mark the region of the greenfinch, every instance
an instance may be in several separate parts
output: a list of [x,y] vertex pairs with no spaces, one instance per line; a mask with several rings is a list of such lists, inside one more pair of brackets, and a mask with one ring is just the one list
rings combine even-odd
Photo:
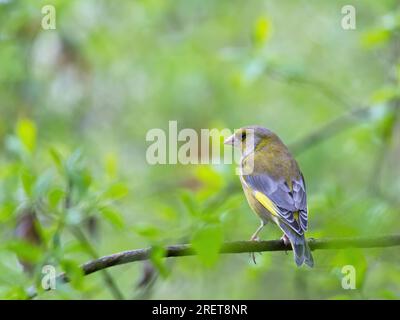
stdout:
[[261,220],[261,224],[252,236],[250,240],[259,241],[258,234],[268,222],[274,222],[283,232],[282,240],[286,246],[290,243],[293,250],[295,263],[300,266],[304,263],[310,267],[314,264],[310,249],[305,238],[308,222],[308,212],[305,181],[297,163],[287,148],[277,135],[265,128],[258,126],[249,126],[236,130],[234,134],[225,140],[225,144],[231,145],[240,149],[241,155],[239,170],[240,180],[249,205]]

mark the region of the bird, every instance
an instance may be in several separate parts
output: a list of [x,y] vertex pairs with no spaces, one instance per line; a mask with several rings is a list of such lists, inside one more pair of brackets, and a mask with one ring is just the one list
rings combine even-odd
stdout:
[[[260,126],[252,125],[238,129],[224,141],[225,145],[230,145],[241,150],[241,156],[238,173],[244,193],[251,208],[261,220],[261,224],[251,237],[251,241],[259,241],[258,235],[265,225],[269,222],[275,223],[283,232],[282,240],[286,246],[290,244],[293,250],[296,266],[306,265],[313,267],[314,261],[305,236],[308,225],[308,212],[306,188],[304,177],[296,161],[286,146],[278,136],[270,130]],[[253,252],[252,257],[255,264],[256,262]]]

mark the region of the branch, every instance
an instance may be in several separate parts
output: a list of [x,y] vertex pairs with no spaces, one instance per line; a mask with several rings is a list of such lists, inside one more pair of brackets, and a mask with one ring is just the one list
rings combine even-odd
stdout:
[[[86,251],[90,254],[93,259],[98,259],[99,255],[97,253],[95,249],[80,228],[72,228],[72,230],[71,230],[74,235],[80,242],[84,247]],[[124,300],[124,296],[114,280],[107,270],[102,270],[102,275],[105,283],[108,287],[111,293],[115,299],[122,300]]]
[[275,69],[270,71],[270,78],[276,80],[287,82],[289,84],[293,83],[305,85],[312,87],[330,99],[337,102],[343,106],[348,109],[352,109],[352,103],[348,102],[350,100],[349,97],[344,95],[344,93],[338,91],[328,84],[316,79],[311,78],[299,75],[295,75],[290,73],[285,72],[284,70]]
[[[317,130],[296,142],[291,144],[288,148],[296,155],[300,154],[303,152],[319,143],[324,141],[340,133],[349,128],[353,125],[358,123],[361,120],[368,120],[373,113],[375,106],[368,106],[366,107],[356,108],[328,122],[317,129]],[[399,109],[399,106],[394,104],[388,104],[385,108],[389,110],[394,110]]]
[[[76,228],[71,228],[72,233],[76,239],[80,242],[87,253],[94,259],[98,259],[99,255],[97,254],[96,250],[92,245],[90,241],[86,237],[79,227],[74,227]],[[121,300],[125,299],[121,291],[112,277],[107,270],[102,270],[102,274],[105,284],[108,288],[115,299]],[[68,182],[66,195],[64,207],[67,211],[72,205],[71,192],[74,186],[71,179],[68,177]]]
[[[365,248],[372,248],[400,246],[400,234],[394,235],[375,237],[335,238],[319,239],[308,239],[308,243],[311,250],[332,249]],[[144,261],[150,258],[152,248],[145,248],[141,249],[129,250],[113,254],[89,261],[81,266],[85,276],[111,267],[125,264],[137,261]],[[220,253],[225,254],[229,253],[233,254],[238,253],[276,251],[292,251],[291,245],[285,245],[282,240],[271,240],[269,241],[237,241],[224,243],[221,248]],[[166,252],[165,257],[174,257],[191,256],[196,254],[191,245],[187,244],[180,244],[166,247]],[[66,283],[70,281],[66,274],[62,273],[57,278],[57,282]],[[27,294],[27,298],[31,299],[37,296],[38,292],[33,288],[29,288]]]
[[[308,243],[311,250],[324,249],[370,248],[383,247],[400,246],[400,235],[391,235],[369,238],[364,237],[350,238],[310,239],[309,238]],[[152,248],[145,248],[125,251],[102,257],[88,262],[82,265],[85,276],[101,270],[115,266],[138,261],[149,260]],[[285,245],[282,240],[272,240],[268,241],[244,241],[228,242],[223,244],[220,251],[221,254],[232,253],[258,252],[271,251],[288,251],[292,250],[291,245]],[[167,246],[165,257],[173,257],[190,256],[196,254],[191,245],[187,244]],[[68,283],[69,280],[65,274],[60,274],[58,279]]]

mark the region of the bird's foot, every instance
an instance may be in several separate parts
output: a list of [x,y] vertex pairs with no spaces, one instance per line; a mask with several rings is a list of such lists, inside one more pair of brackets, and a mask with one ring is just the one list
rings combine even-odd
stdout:
[[285,246],[289,245],[290,243],[290,241],[286,234],[282,234],[284,235],[279,239],[282,240]]
[[[251,252],[250,255],[251,258],[254,264],[256,264],[256,261],[255,252]],[[250,240],[251,241],[258,241],[256,242],[260,241],[260,238],[258,236],[254,235],[253,235]],[[260,254],[261,256],[261,252],[257,252]]]
[[[286,234],[282,234],[284,235],[280,238],[283,242],[285,246],[288,246],[290,243],[290,241]],[[286,255],[287,254],[287,250],[285,250]]]

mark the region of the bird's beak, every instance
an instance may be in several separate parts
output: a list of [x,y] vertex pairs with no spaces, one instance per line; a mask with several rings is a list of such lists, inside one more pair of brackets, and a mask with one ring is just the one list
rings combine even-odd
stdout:
[[231,136],[227,138],[224,142],[225,145],[232,145],[233,147],[234,143],[234,135],[231,135]]

